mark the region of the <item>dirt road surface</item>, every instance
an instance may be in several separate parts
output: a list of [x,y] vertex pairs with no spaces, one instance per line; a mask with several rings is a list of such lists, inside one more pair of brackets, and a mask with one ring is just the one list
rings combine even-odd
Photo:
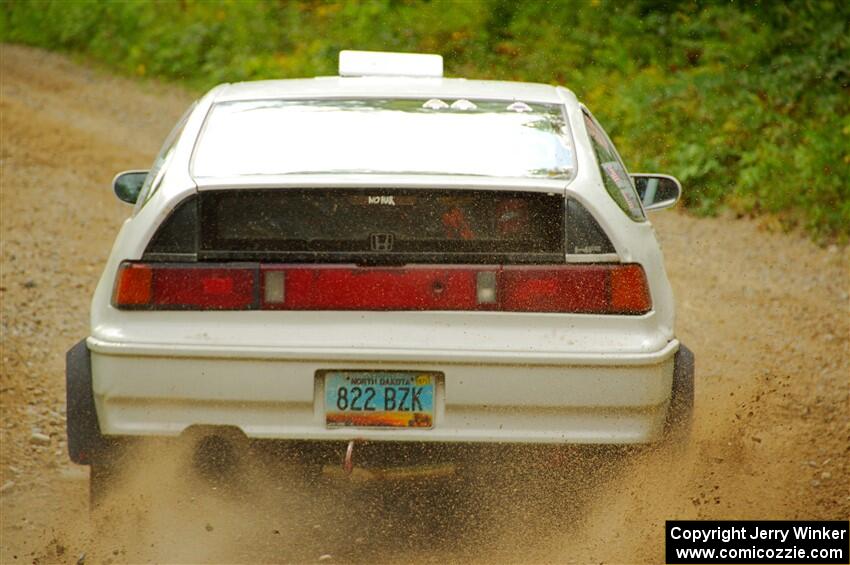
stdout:
[[3,563],[96,562],[416,561],[607,562],[663,561],[663,520],[679,519],[846,519],[850,516],[849,303],[850,254],[846,248],[816,246],[801,236],[767,232],[755,221],[729,218],[697,219],[675,211],[652,216],[664,249],[678,304],[678,335],[697,353],[696,418],[693,442],[684,453],[657,452],[584,466],[563,462],[563,480],[539,479],[519,468],[498,485],[460,485],[460,492],[395,485],[385,489],[341,484],[317,487],[266,474],[238,497],[183,478],[178,457],[151,457],[138,462],[133,481],[155,483],[153,503],[139,504],[130,490],[122,508],[90,523],[87,510],[87,468],[68,463],[64,433],[64,352],[87,332],[89,300],[118,227],[130,209],[115,200],[108,185],[115,171],[147,167],[168,130],[190,101],[190,95],[177,88],[129,81],[39,50],[3,45],[0,71],[2,259],[2,373],[0,377],[0,517],[0,559]]

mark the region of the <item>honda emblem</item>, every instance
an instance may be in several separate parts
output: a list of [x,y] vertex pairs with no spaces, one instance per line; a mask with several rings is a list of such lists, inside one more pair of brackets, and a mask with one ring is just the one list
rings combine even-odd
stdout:
[[391,251],[393,247],[394,239],[393,234],[387,233],[376,233],[370,235],[370,246],[372,251]]

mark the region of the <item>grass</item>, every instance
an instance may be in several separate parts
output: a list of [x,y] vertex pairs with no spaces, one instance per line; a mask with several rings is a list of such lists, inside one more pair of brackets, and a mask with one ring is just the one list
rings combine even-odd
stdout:
[[221,82],[335,74],[338,51],[347,48],[443,53],[448,75],[565,84],[582,99],[605,125],[632,170],[675,174],[686,186],[684,205],[698,214],[712,214],[724,208],[746,215],[768,214],[784,228],[803,227],[816,239],[848,241],[850,230],[850,3],[828,0],[754,4],[700,1],[639,0],[628,4],[613,0],[569,0],[550,2],[500,0],[423,2],[399,0],[335,2],[271,0],[123,2],[20,0],[0,4],[0,40],[83,54],[125,74],[177,81],[199,91]]

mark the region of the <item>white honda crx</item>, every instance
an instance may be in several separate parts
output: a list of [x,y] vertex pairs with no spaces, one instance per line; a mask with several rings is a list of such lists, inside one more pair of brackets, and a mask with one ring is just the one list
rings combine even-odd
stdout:
[[566,88],[537,84],[442,78],[442,58],[432,55],[348,52],[340,55],[340,77],[220,84],[194,104],[171,132],[150,171],[131,171],[115,177],[114,192],[135,208],[120,230],[92,302],[90,335],[67,353],[68,446],[73,462],[91,465],[93,495],[105,486],[117,446],[134,438],[180,436],[189,430],[311,447],[302,453],[344,453],[350,467],[355,440],[382,449],[404,448],[406,454],[439,446],[502,444],[645,444],[688,433],[693,405],[693,357],[674,334],[674,302],[657,239],[644,211],[674,205],[681,191],[677,180],[664,175],[629,175],[613,144],[591,113]]

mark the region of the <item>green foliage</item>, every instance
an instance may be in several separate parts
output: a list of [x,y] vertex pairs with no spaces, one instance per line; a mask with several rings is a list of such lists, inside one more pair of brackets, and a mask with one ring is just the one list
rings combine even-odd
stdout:
[[723,205],[741,213],[773,213],[789,226],[801,224],[817,237],[848,239],[850,228],[850,6],[842,0],[748,3],[703,0],[641,0],[631,3],[609,0],[518,1],[512,0],[450,1],[379,0],[355,2],[228,0],[131,1],[10,0],[0,5],[0,39],[83,53],[126,73],[182,81],[199,90],[221,82],[335,74],[338,50],[349,48],[443,53],[449,75],[558,83],[568,86],[597,113],[634,171],[664,171],[678,176],[686,188],[685,204],[697,212],[712,213]]

